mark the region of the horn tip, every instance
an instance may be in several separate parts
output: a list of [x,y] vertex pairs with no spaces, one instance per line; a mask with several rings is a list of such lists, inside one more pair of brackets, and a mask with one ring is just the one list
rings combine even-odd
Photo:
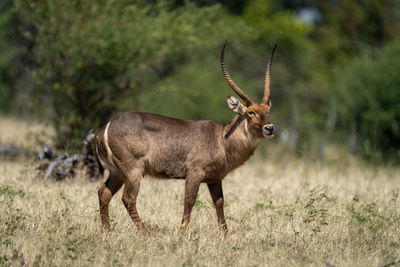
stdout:
[[275,42],[273,49],[273,53],[274,53],[277,47],[277,44]]

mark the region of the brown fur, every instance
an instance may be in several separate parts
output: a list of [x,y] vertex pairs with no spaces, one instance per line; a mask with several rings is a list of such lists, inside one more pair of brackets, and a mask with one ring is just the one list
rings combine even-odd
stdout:
[[[242,105],[239,100],[231,96],[227,98],[228,106],[237,113],[230,124],[224,126],[209,120],[190,121],[171,118],[155,114],[135,112],[129,112],[118,115],[97,133],[93,144],[100,167],[111,170],[107,180],[98,191],[102,225],[107,228],[110,226],[108,209],[110,200],[117,191],[125,184],[122,200],[128,212],[132,219],[140,229],[146,229],[136,209],[136,201],[140,186],[141,179],[145,175],[161,178],[185,179],[184,211],[182,220],[181,229],[185,230],[189,222],[192,209],[201,183],[207,183],[217,213],[219,225],[223,231],[227,232],[223,209],[224,201],[222,187],[222,180],[229,172],[243,164],[254,152],[261,140],[273,136],[274,129],[269,120],[270,102],[254,103],[231,79],[223,61],[223,56],[225,44],[221,55],[221,66],[225,78],[234,91],[246,99],[247,106]],[[269,72],[267,70],[265,92],[269,93]],[[267,65],[269,71],[272,60],[272,55]],[[268,95],[263,98],[270,99]]]
[[[148,113],[129,112],[121,114],[114,118],[109,125],[108,132],[108,143],[112,154],[109,162],[104,138],[105,126],[96,135],[95,150],[102,166],[110,170],[110,176],[99,190],[100,208],[102,223],[105,227],[109,227],[108,205],[113,195],[125,184],[122,200],[132,219],[139,227],[145,229],[136,209],[136,198],[139,190],[141,178],[146,174],[154,177],[165,178],[186,179],[185,186],[185,196],[184,215],[182,221],[182,228],[186,228],[196,198],[200,183],[207,183],[217,212],[219,223],[223,230],[227,231],[223,210],[223,197],[221,180],[232,170],[243,164],[254,152],[263,137],[261,126],[269,123],[267,116],[269,110],[262,105],[255,104],[247,108],[255,111],[257,115],[237,115],[231,124],[223,126],[213,121],[184,121]],[[226,137],[226,132],[232,129],[230,135]]]

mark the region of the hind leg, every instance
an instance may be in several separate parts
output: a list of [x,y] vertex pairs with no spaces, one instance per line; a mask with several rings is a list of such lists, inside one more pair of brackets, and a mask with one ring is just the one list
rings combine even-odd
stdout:
[[110,227],[109,216],[109,205],[110,201],[113,196],[122,186],[124,182],[123,175],[121,172],[117,171],[112,171],[114,172],[111,172],[108,178],[104,184],[102,185],[98,191],[99,202],[100,208],[101,222],[103,226],[103,227],[108,229]]
[[141,180],[143,176],[143,172],[140,168],[136,168],[138,169],[131,170],[127,176],[123,193],[122,200],[132,220],[140,230],[148,231],[145,226],[138,213],[136,206],[136,202]]

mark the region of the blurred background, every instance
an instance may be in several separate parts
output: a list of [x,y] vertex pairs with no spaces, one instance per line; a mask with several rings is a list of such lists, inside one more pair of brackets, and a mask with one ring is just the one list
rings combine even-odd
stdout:
[[370,162],[399,163],[400,151],[400,0],[362,0],[358,1],[336,0],[321,1],[311,0],[217,0],[183,1],[101,0],[2,0],[0,4],[0,114],[16,118],[45,121],[54,127],[56,134],[55,142],[59,149],[78,149],[90,129],[98,129],[117,113],[130,110],[152,112],[184,119],[210,119],[227,124],[234,115],[227,107],[226,96],[234,94],[221,75],[219,59],[221,47],[228,40],[224,59],[234,81],[256,101],[262,99],[266,62],[274,44],[278,44],[272,68],[272,103],[271,120],[278,128],[277,136],[263,148],[267,156],[269,145],[282,153],[325,160],[330,153],[355,155]]

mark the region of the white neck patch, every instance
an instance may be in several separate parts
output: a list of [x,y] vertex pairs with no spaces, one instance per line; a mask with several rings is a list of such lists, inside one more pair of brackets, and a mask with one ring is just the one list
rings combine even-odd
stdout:
[[248,141],[252,142],[253,138],[249,130],[248,126],[248,122],[245,118],[245,135]]

